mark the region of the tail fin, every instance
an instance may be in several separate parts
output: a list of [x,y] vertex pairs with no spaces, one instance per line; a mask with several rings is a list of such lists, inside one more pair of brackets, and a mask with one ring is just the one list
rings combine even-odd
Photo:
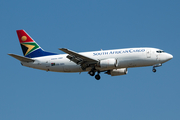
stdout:
[[57,54],[49,52],[44,51],[29,35],[23,30],[18,30],[16,31],[18,36],[19,40],[24,56],[27,57],[31,58],[44,56],[53,55],[57,55]]

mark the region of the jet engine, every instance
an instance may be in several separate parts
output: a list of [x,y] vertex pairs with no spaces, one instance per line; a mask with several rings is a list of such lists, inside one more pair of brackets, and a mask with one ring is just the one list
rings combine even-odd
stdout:
[[115,76],[124,75],[128,73],[127,68],[122,68],[120,69],[115,69],[107,71],[106,74],[113,76]]
[[111,59],[100,60],[98,64],[99,67],[104,68],[112,68],[116,67],[117,63],[117,60],[113,58],[109,58]]

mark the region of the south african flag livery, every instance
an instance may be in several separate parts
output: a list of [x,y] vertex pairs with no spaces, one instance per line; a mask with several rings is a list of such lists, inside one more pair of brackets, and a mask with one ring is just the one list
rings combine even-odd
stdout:
[[44,51],[29,35],[23,30],[18,30],[16,31],[18,36],[19,40],[24,56],[27,57],[31,58],[36,57],[46,56],[51,55],[57,55],[54,53],[52,53]]

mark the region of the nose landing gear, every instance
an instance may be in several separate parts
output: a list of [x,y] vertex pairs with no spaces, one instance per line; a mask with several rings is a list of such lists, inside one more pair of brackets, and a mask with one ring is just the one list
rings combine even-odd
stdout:
[[152,71],[155,73],[156,72],[156,68],[155,70],[154,66]]
[[156,70],[155,67],[159,67],[163,65],[161,63],[159,64],[153,65],[153,70],[152,70],[155,74]]

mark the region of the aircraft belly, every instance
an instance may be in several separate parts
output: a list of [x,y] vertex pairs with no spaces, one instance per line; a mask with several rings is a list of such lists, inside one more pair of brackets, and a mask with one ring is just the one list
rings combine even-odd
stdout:
[[28,67],[36,69],[45,70],[47,70],[46,67],[40,64],[34,63],[21,62],[22,65]]
[[80,66],[75,64],[71,64],[69,65],[63,65],[62,68],[63,68],[63,72],[81,72],[82,70]]

